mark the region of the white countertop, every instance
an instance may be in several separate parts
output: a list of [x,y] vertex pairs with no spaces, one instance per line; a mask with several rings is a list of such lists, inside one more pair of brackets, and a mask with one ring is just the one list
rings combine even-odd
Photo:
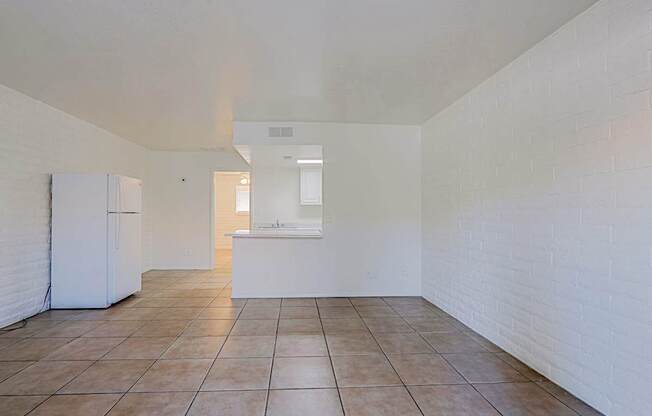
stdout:
[[299,239],[304,238],[322,238],[322,234],[321,230],[315,229],[285,229],[282,228],[278,229],[267,229],[245,230],[238,230],[232,233],[227,233],[224,235],[236,238],[295,238]]

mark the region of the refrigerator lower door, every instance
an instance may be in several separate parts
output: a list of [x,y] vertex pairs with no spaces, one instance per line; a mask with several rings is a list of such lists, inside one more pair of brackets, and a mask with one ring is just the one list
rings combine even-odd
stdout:
[[136,292],[141,290],[141,214],[124,214],[110,213],[108,221],[108,303],[113,304]]

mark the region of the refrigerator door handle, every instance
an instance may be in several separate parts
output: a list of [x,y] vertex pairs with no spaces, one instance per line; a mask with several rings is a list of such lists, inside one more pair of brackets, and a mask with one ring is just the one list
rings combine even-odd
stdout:
[[120,250],[120,214],[119,214],[115,216],[115,226],[116,224],[115,231],[115,248],[116,250]]
[[116,176],[116,188],[117,208],[117,212],[123,212],[122,207],[121,185],[122,185],[121,181],[119,176]]
[[[116,175],[116,183],[117,203],[118,213],[122,212],[121,202],[122,204],[121,191],[121,184],[120,177]],[[120,214],[116,214],[116,238],[115,247],[117,251],[120,247]]]

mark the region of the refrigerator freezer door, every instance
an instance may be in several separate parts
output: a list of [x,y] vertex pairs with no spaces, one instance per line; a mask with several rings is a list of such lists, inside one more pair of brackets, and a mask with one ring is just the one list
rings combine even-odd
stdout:
[[138,179],[116,175],[108,175],[109,203],[108,211],[111,212],[138,213],[142,212],[142,181]]
[[108,273],[109,303],[114,303],[136,292],[141,290],[141,214],[124,214],[110,213],[108,221]]

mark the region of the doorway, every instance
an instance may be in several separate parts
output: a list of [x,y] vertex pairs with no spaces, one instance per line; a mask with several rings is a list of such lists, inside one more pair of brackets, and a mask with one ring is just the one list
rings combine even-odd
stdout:
[[214,202],[215,252],[215,270],[219,273],[230,274],[232,270],[232,237],[224,235],[239,230],[248,230],[250,226],[250,172],[215,172],[213,180],[215,201]]

